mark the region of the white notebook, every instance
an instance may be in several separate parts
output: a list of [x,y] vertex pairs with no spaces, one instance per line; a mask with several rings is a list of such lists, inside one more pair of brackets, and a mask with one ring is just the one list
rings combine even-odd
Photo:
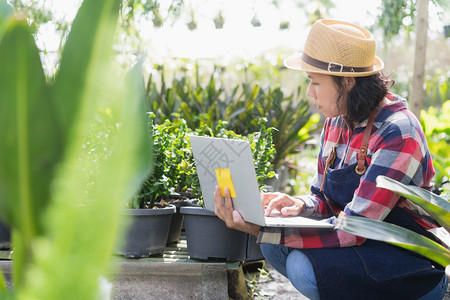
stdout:
[[222,184],[225,182],[232,182],[227,187],[231,190],[234,209],[239,211],[245,221],[262,226],[276,227],[321,228],[332,228],[335,226],[327,222],[299,216],[291,217],[272,216],[266,217],[264,214],[264,209],[260,199],[260,193],[255,172],[250,145],[247,141],[218,138],[195,136],[190,136],[191,144],[204,201],[205,208],[214,212],[214,191],[220,180]]

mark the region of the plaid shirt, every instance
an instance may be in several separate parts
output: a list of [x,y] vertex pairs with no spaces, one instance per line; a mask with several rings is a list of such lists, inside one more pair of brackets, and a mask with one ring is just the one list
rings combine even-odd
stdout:
[[[388,93],[387,97],[391,102],[379,110],[376,117],[368,145],[367,161],[369,165],[366,172],[361,178],[360,183],[354,194],[352,201],[345,206],[344,211],[346,215],[362,216],[377,220],[383,220],[394,207],[402,207],[425,229],[436,227],[436,223],[417,206],[406,199],[388,190],[376,188],[376,176],[384,175],[406,184],[418,186],[429,189],[434,175],[434,170],[424,134],[418,120],[407,108],[406,100]],[[334,118],[328,118],[325,122],[321,137],[321,143],[318,158],[318,168],[311,187],[311,194],[306,196],[298,196],[306,203],[306,208],[302,215],[306,216],[328,218],[328,221],[334,223],[335,219],[341,212],[319,191],[327,158],[333,146],[338,142],[335,169],[343,168],[357,162],[357,155],[361,146],[364,132],[367,121],[363,122],[351,130],[341,116]],[[309,229],[264,227],[260,232],[257,243],[282,244],[289,247],[298,248],[318,248],[347,247],[364,243],[365,239],[342,231],[335,231],[331,229]],[[343,129],[341,137],[337,142],[341,126]]]

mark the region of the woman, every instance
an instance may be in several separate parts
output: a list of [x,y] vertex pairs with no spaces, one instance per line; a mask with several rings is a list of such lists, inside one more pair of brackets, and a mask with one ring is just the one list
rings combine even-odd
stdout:
[[[268,216],[275,210],[286,216],[298,215],[327,218],[334,223],[339,214],[354,215],[390,222],[410,229],[428,237],[433,238],[426,230],[437,226],[435,222],[415,205],[391,191],[376,188],[375,178],[384,175],[406,184],[429,188],[434,174],[431,157],[419,122],[407,108],[405,100],[388,92],[388,80],[381,72],[384,66],[382,60],[375,56],[375,43],[373,35],[363,28],[346,22],[319,19],[311,28],[302,54],[288,58],[284,63],[288,68],[305,71],[310,80],[307,94],[326,118],[322,134],[316,175],[312,184],[310,195],[293,197],[282,193],[266,193],[261,196]],[[255,235],[265,257],[275,269],[288,278],[301,293],[312,299],[442,299],[447,288],[447,280],[442,267],[418,255],[384,243],[365,239],[344,232],[326,229],[312,230],[293,228],[264,228],[244,221],[238,212],[233,210],[231,199],[226,188],[224,200],[220,195],[220,191],[216,187],[215,198],[216,215],[226,222],[228,227]]]

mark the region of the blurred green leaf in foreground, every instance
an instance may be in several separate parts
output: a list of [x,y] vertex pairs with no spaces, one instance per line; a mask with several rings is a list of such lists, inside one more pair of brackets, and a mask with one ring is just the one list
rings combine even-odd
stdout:
[[151,165],[151,155],[146,128],[143,79],[140,64],[134,67],[125,79],[112,69],[112,45],[120,4],[120,0],[85,0],[79,10],[64,48],[59,68],[53,80],[45,78],[38,51],[29,27],[24,18],[14,15],[5,0],[0,0],[0,100],[0,148],[0,216],[11,228],[13,236],[13,290],[7,289],[4,277],[0,275],[0,298],[35,299],[93,299],[97,297],[100,277],[107,277],[110,265],[109,260],[121,228],[120,211],[124,201],[135,193],[148,173]]

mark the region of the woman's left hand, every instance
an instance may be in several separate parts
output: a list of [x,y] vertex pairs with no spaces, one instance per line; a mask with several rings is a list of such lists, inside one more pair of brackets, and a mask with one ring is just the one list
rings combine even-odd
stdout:
[[257,238],[260,230],[260,226],[252,223],[246,222],[238,211],[234,210],[231,198],[229,189],[225,187],[225,192],[224,190],[225,197],[222,197],[219,186],[217,186],[214,194],[215,200],[215,215],[225,222],[227,227],[233,229],[245,232],[253,235]]

